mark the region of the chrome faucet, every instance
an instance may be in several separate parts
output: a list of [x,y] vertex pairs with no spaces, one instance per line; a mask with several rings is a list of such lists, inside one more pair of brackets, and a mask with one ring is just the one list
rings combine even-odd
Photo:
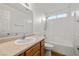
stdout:
[[24,32],[24,34],[22,38],[23,39],[25,39],[26,36]]

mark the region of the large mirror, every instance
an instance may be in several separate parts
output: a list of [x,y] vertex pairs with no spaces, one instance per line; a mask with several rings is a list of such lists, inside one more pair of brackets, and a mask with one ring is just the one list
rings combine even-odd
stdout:
[[28,35],[28,34],[32,33],[33,27],[32,29],[33,25],[33,16],[32,11],[26,8],[19,3],[9,3],[11,4],[5,3],[7,4],[0,4],[0,39],[2,37],[14,35],[19,34],[24,34],[24,33]]

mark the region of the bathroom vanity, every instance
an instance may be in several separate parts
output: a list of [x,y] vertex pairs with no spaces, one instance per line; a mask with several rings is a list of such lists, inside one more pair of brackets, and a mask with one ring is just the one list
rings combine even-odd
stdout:
[[44,56],[44,50],[45,52],[44,47],[44,39],[34,45],[30,48],[24,52],[19,55],[20,56]]
[[[15,37],[11,37],[10,39],[14,39],[15,38],[15,40],[8,41],[0,44],[0,56],[43,56],[44,54],[45,49],[44,51],[45,48],[44,43],[44,37],[35,38],[37,39],[30,44],[20,45],[15,44],[15,42],[17,38]],[[6,37],[5,39],[7,39]]]

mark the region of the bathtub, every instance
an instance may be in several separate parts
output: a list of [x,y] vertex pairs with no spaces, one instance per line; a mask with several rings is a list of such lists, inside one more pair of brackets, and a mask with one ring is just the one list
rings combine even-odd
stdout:
[[74,50],[74,45],[69,45],[64,43],[58,42],[49,42],[49,43],[54,45],[54,49],[53,47],[52,51],[55,51],[59,53],[63,54],[67,56],[74,56],[75,54],[75,50],[74,52],[75,48]]

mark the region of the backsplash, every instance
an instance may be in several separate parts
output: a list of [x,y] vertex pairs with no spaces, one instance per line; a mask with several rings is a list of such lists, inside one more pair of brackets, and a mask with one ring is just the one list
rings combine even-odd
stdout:
[[15,40],[19,38],[20,38],[22,37],[18,35],[16,36],[12,36],[4,37],[0,38],[0,43],[9,42],[7,41]]

